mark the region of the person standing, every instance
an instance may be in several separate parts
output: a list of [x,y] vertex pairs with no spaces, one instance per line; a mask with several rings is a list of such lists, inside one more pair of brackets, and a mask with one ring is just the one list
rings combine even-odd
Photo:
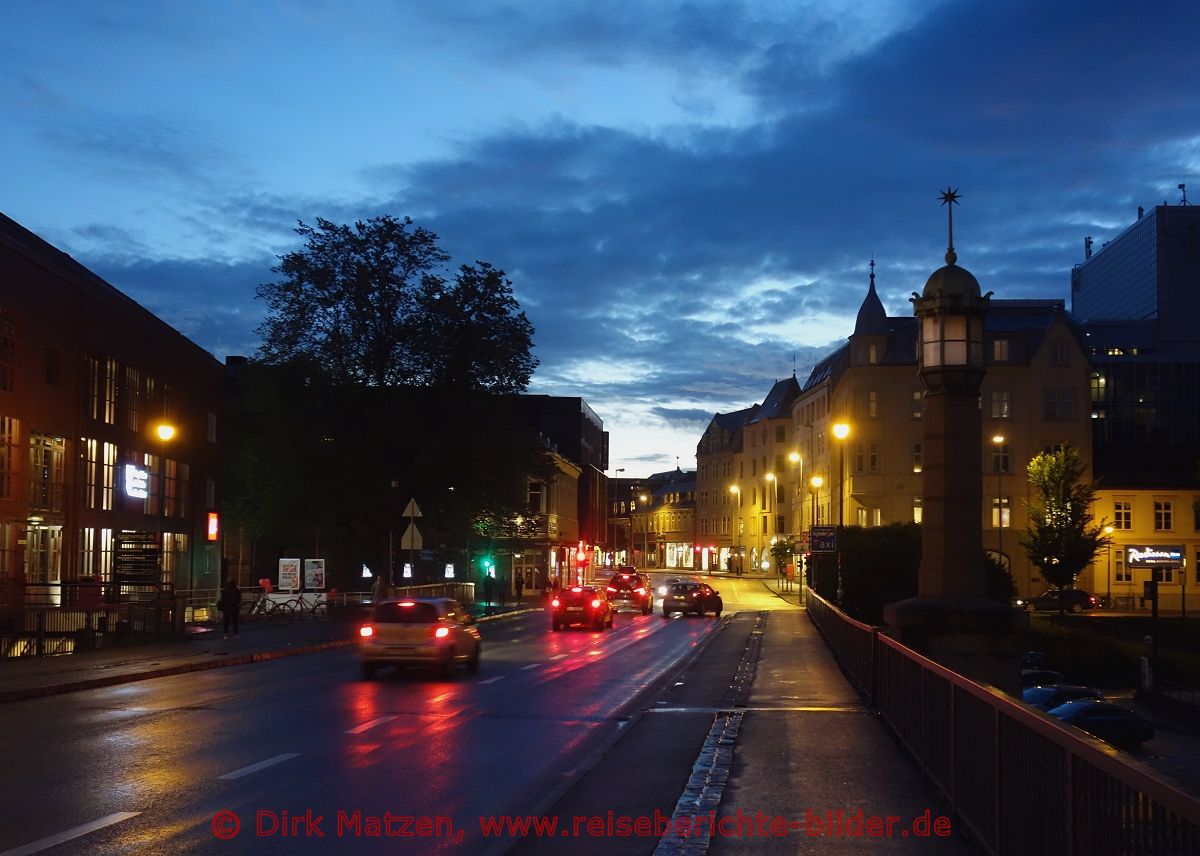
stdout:
[[224,632],[224,638],[228,639],[231,626],[235,637],[239,634],[239,616],[242,597],[240,590],[233,578],[229,578],[221,592],[218,604],[223,614]]
[[522,597],[524,584],[523,576],[521,572],[517,572],[515,579],[515,588],[516,600],[519,605],[522,601]]

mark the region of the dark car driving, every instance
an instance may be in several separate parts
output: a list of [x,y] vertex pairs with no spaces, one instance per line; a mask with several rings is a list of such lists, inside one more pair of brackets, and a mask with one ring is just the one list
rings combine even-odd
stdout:
[[1049,611],[1058,611],[1060,607],[1060,593],[1062,610],[1069,612],[1078,612],[1095,608],[1098,604],[1096,597],[1083,590],[1069,588],[1060,590],[1052,589],[1044,592],[1031,600],[1021,602],[1020,605],[1028,610]]
[[1113,745],[1127,749],[1135,749],[1142,743],[1153,738],[1155,734],[1154,726],[1149,720],[1133,711],[1115,704],[1093,699],[1078,699],[1049,710],[1049,714]]
[[1048,711],[1069,702],[1079,699],[1103,699],[1103,694],[1097,689],[1079,686],[1056,684],[1057,685],[1036,686],[1024,689],[1022,693],[1023,702],[1041,710]]
[[623,569],[614,574],[606,586],[606,592],[614,610],[625,608],[637,609],[644,615],[649,615],[653,609],[653,592],[650,584],[646,577],[636,571]]
[[581,625],[596,630],[602,630],[606,627],[612,628],[614,621],[614,612],[603,588],[593,585],[583,585],[562,589],[553,595],[550,602],[552,631],[557,631],[573,625]]
[[663,599],[663,617],[668,618],[674,613],[703,615],[708,612],[713,612],[719,619],[723,608],[723,603],[718,591],[705,583],[690,581],[681,581],[670,585]]

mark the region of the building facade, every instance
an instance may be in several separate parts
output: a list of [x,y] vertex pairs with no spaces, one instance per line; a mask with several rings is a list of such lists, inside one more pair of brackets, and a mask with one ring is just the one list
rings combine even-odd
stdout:
[[0,608],[68,605],[80,581],[100,581],[107,601],[170,587],[178,589],[217,588],[221,581],[219,445],[225,386],[225,369],[216,359],[99,277],[12,220],[0,215]]

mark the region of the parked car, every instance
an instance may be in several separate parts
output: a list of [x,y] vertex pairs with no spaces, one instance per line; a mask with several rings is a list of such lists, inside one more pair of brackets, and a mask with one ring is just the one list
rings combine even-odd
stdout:
[[690,613],[703,616],[706,612],[712,611],[719,619],[723,608],[723,602],[718,592],[706,583],[690,581],[672,583],[663,599],[663,617],[669,619],[673,612]]
[[1022,695],[1024,702],[1041,710],[1048,711],[1066,703],[1078,699],[1103,699],[1103,694],[1099,690],[1088,687],[1069,685],[1058,684],[1054,685],[1035,686],[1024,689]]
[[584,625],[594,630],[602,630],[606,627],[611,628],[614,623],[614,614],[612,606],[609,602],[604,588],[598,585],[582,585],[563,589],[555,593],[551,600],[551,627],[554,632],[573,625]]
[[648,615],[652,612],[654,595],[649,580],[643,575],[631,569],[621,569],[611,577],[606,587],[606,592],[614,610],[624,607],[636,609],[644,615]]
[[464,664],[472,673],[478,669],[481,652],[481,637],[474,618],[455,599],[436,598],[400,598],[383,600],[374,606],[370,621],[359,629],[359,648],[363,678],[370,680],[380,666],[427,665],[446,677],[455,664]]
[[1021,685],[1022,689],[1038,686],[1055,685],[1063,683],[1065,679],[1063,674],[1056,671],[1044,669],[1023,669],[1021,673]]
[[1112,703],[1093,699],[1078,699],[1050,709],[1049,714],[1088,733],[1120,748],[1135,749],[1142,743],[1153,738],[1155,734],[1154,724],[1136,712]]
[[1060,593],[1062,608],[1068,612],[1078,612],[1096,608],[1098,603],[1096,597],[1081,589],[1067,588],[1061,590],[1057,589],[1047,590],[1033,599],[1022,603],[1026,610],[1055,611],[1060,610]]

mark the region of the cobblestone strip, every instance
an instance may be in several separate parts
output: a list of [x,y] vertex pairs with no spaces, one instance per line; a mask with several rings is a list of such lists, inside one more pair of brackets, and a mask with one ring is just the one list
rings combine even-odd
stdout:
[[[669,828],[655,848],[654,856],[701,856],[708,851],[712,833],[711,828],[698,819],[715,816],[729,775],[743,714],[737,707],[744,707],[753,681],[766,622],[767,613],[759,612],[733,678],[722,699],[721,710],[714,716],[714,722],[695,762],[688,782],[675,807]],[[697,828],[705,831],[698,835],[680,834]]]

